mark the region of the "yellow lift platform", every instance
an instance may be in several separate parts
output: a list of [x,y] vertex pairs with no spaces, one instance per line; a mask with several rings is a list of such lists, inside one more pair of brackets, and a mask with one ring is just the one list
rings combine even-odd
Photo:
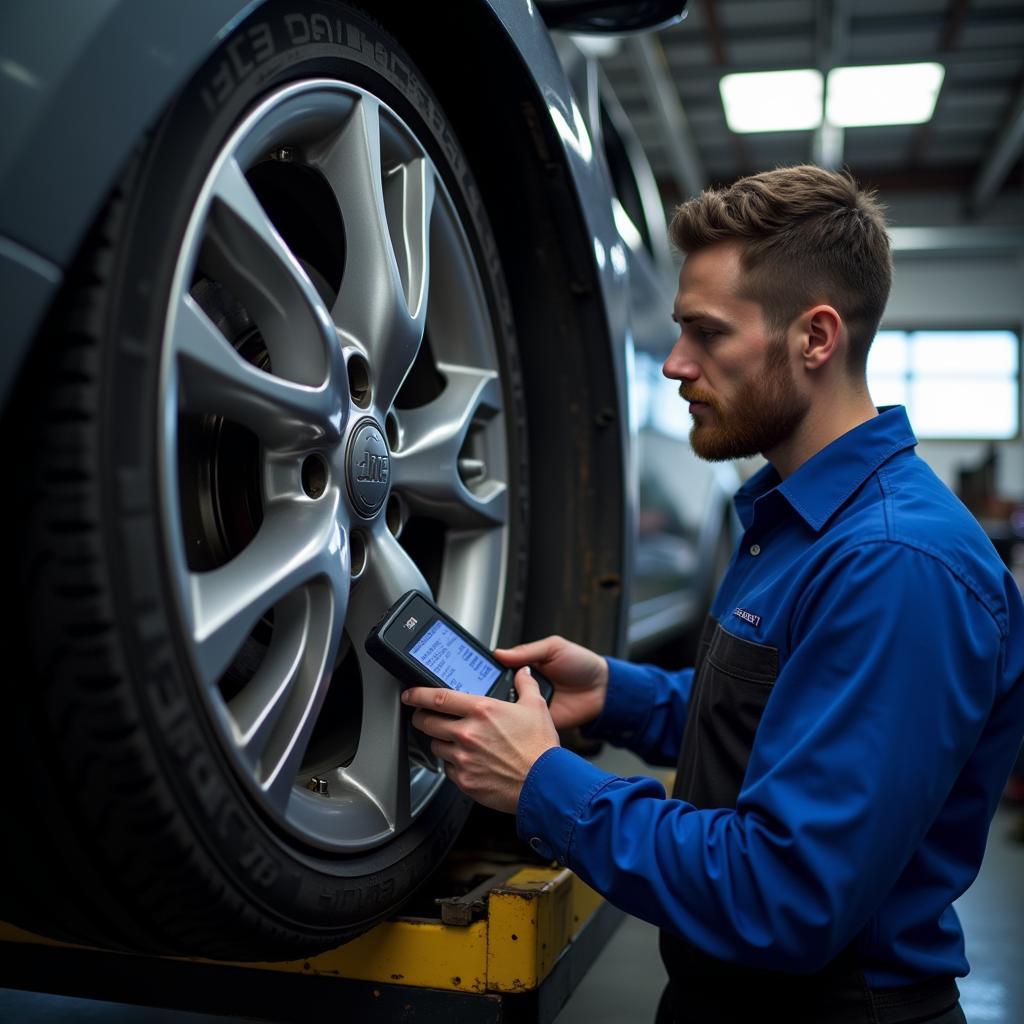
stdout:
[[[461,857],[449,861],[432,898],[436,915],[394,917],[346,945],[307,959],[283,963],[231,964],[195,959],[139,956],[53,942],[0,922],[0,986],[132,1004],[284,1022],[443,1022],[447,1024],[546,1024],[555,1018],[619,923],[622,915],[567,869]],[[419,899],[418,911],[431,901]]]

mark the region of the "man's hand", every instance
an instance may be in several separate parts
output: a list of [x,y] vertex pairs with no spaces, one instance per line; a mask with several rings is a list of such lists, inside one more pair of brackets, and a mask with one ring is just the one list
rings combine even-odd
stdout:
[[478,803],[500,811],[515,813],[523,783],[534,762],[548,749],[559,746],[557,733],[537,684],[525,669],[514,677],[519,697],[517,704],[443,688],[415,687],[402,693],[403,702],[417,708],[412,717],[413,724],[432,739],[431,748],[445,763],[446,775]]
[[563,729],[585,725],[595,719],[603,709],[608,685],[608,665],[604,658],[585,648],[558,636],[552,636],[545,639],[494,652],[497,660],[508,667],[517,667],[532,664],[554,685],[554,696],[551,702],[550,714],[556,728]]

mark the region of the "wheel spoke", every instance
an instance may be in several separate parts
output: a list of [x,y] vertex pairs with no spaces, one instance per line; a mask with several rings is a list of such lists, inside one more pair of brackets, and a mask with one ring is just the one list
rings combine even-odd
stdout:
[[258,533],[248,546],[226,565],[211,571],[189,574],[189,628],[197,668],[204,685],[214,686],[260,618],[291,592],[317,578],[324,576],[342,607],[348,584],[348,543],[335,518],[335,503],[326,500],[315,504],[288,500],[268,507]]
[[398,237],[396,256],[407,308],[411,316],[420,321],[425,312],[429,274],[429,229],[436,188],[432,165],[423,157],[397,167],[383,179],[383,194],[388,223],[396,227],[395,233]]
[[340,290],[332,312],[335,323],[363,346],[373,366],[376,405],[383,410],[389,409],[419,350],[425,325],[429,274],[429,227],[436,189],[433,166],[419,158],[385,173],[382,164],[379,103],[370,97],[361,97],[341,130],[315,158],[337,197],[345,227],[348,256]]
[[242,358],[192,297],[186,294],[180,301],[172,330],[171,344],[178,359],[182,403],[190,411],[220,415],[248,427],[269,447],[279,450],[302,449],[318,444],[331,444],[339,441],[343,412],[341,393],[325,386],[311,387],[293,382],[263,371]]
[[[392,457],[394,487],[400,491],[413,509],[429,514],[453,526],[464,528],[486,528],[504,524],[507,519],[507,486],[505,482],[486,478],[486,468],[470,459],[460,468],[459,457],[471,425],[486,420],[499,413],[501,408],[501,390],[496,372],[441,364],[438,369],[446,379],[446,387],[438,398],[424,406],[401,412],[402,446]],[[484,476],[471,490],[462,477],[469,474]]]
[[310,385],[323,385],[342,370],[336,332],[327,309],[308,276],[266,214],[237,161],[228,158],[217,177],[199,266],[236,295],[250,312],[266,344],[275,374]]
[[389,828],[395,832],[403,830],[410,817],[410,775],[405,718],[400,700],[401,684],[381,666],[370,658],[360,646],[358,652],[363,688],[363,705],[359,743],[354,759],[342,772],[346,782],[369,798],[380,811]]
[[382,521],[378,521],[377,527],[369,537],[367,547],[367,564],[362,574],[355,582],[348,614],[347,629],[357,648],[361,650],[363,640],[384,611],[408,590],[417,590],[429,596],[433,593],[415,562],[390,533]]
[[289,798],[329,683],[340,640],[345,607],[338,604],[338,592],[327,585],[313,584],[294,592],[276,605],[272,643],[252,680],[231,703],[230,709],[239,732],[238,740],[241,756],[270,802],[283,813]]
[[363,641],[382,613],[408,590],[416,590],[430,596],[431,591],[415,563],[386,529],[380,528],[374,534],[367,552],[367,564],[353,591],[347,623],[359,659],[363,689],[363,710],[358,748],[352,763],[343,771],[346,779],[375,803],[393,829],[400,830],[408,819],[410,801],[408,752],[400,695],[403,685],[366,654]]

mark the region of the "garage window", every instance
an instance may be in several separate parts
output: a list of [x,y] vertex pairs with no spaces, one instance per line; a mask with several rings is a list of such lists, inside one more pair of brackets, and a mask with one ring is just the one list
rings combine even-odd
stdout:
[[918,438],[936,440],[1002,440],[1016,438],[1020,432],[1021,387],[1020,370],[1020,335],[1012,330],[887,330],[877,333],[869,355],[867,375],[869,389],[876,406],[898,404],[906,406],[911,423]]

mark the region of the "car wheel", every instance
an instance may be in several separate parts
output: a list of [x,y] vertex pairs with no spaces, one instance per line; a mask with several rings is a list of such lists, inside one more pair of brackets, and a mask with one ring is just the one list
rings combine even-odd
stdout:
[[512,320],[497,252],[472,176],[436,103],[396,41],[359,10],[334,3],[271,3],[232,32],[141,146],[85,247],[33,361],[34,389],[20,401],[38,436],[22,504],[25,536],[14,619],[27,631],[8,748],[31,787],[11,787],[19,823],[12,877],[61,877],[63,885],[8,894],[8,916],[51,934],[133,949],[246,959],[296,956],[344,941],[393,911],[441,861],[467,816],[468,804],[408,723],[397,682],[365,654],[363,638],[387,607],[409,588],[426,591],[485,643],[518,638],[527,537],[525,415]]

